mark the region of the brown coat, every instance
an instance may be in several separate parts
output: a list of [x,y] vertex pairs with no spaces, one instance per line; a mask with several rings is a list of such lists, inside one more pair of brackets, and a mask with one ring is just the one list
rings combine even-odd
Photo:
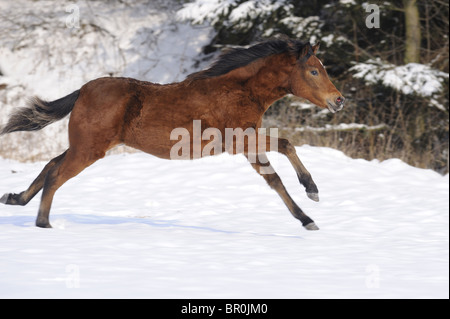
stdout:
[[[69,149],[49,163],[29,188],[20,194],[5,194],[0,201],[9,204],[26,204],[40,189],[44,189],[36,225],[42,227],[50,227],[48,217],[54,193],[62,184],[105,155],[106,151],[119,144],[124,144],[165,159],[171,159],[174,146],[188,148],[187,158],[197,158],[196,154],[213,155],[210,151],[202,152],[211,140],[201,138],[206,129],[213,129],[222,139],[218,148],[214,148],[215,152],[245,153],[252,165],[280,195],[291,212],[308,229],[318,229],[314,223],[292,200],[261,149],[269,151],[277,151],[287,156],[297,173],[300,183],[305,186],[308,197],[318,201],[318,190],[310,175],[296,154],[295,149],[286,139],[280,139],[258,134],[263,115],[273,102],[290,93],[307,99],[321,107],[334,112],[343,108],[344,99],[331,82],[320,60],[315,55],[319,46],[288,39],[263,42],[247,49],[237,49],[224,54],[208,69],[191,75],[182,82],[163,85],[127,78],[101,78],[88,82],[80,89],[65,97],[53,102],[46,102],[38,99],[27,109],[22,109],[12,117],[2,133],[24,130],[37,130],[71,112],[69,127]],[[232,144],[226,144],[226,133],[230,128],[238,132],[256,132],[241,139],[242,145],[238,145],[239,136],[232,140]],[[174,131],[187,133],[188,139],[173,135]],[[255,150],[248,147],[252,143],[256,145]],[[201,125],[197,133],[195,129],[196,124]],[[250,157],[251,153],[257,153],[258,157]],[[195,141],[200,141],[199,145],[195,146]]]

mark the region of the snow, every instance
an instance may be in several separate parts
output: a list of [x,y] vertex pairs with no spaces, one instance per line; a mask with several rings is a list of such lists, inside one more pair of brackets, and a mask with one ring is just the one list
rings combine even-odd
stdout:
[[[186,75],[197,70],[193,65],[203,46],[209,43],[211,28],[194,27],[187,23],[182,23],[175,18],[171,10],[162,11],[159,3],[150,4],[146,1],[137,1],[133,6],[123,3],[108,6],[103,3],[81,1],[76,4],[62,4],[52,1],[40,1],[37,5],[28,0],[19,0],[4,8],[7,14],[11,15],[14,19],[2,21],[2,26],[10,32],[0,39],[1,69],[6,76],[25,86],[34,88],[32,93],[43,95],[44,98],[53,99],[78,88],[83,84],[98,77],[111,75],[118,76],[141,76],[140,79],[163,83],[183,80]],[[75,17],[73,11],[66,8],[77,8],[79,15]],[[157,68],[161,65],[165,65],[165,69]],[[59,82],[58,89],[52,88]]]
[[[296,150],[320,189],[320,203],[309,201],[287,159],[274,153],[268,155],[293,198],[321,229],[315,232],[306,231],[290,214],[278,196],[241,156],[222,155],[194,161],[165,161],[143,153],[112,155],[96,163],[68,182],[56,193],[51,216],[52,230],[33,227],[39,201],[39,195],[24,207],[0,205],[0,298],[320,298],[448,298],[449,220],[449,175],[442,176],[433,171],[414,168],[394,158],[383,162],[352,159],[333,149],[303,146]],[[26,164],[0,158],[0,192],[22,192],[44,167],[45,162]]]
[[213,25],[218,22],[221,15],[227,15],[232,7],[236,5],[236,1],[232,0],[196,0],[196,1],[185,3],[183,6],[183,8],[177,11],[177,18],[181,21],[185,21],[189,20],[196,24],[202,24],[207,21]]
[[366,130],[370,131],[373,130],[378,130],[382,129],[387,128],[387,125],[383,124],[375,125],[372,126],[364,124],[356,123],[339,123],[341,124],[333,125],[329,124],[325,124],[325,127],[318,127],[304,126],[295,128],[295,131],[302,132],[307,131],[314,132],[335,131],[359,130]]
[[[253,170],[243,157],[225,155],[194,161],[164,161],[143,153],[112,155],[96,163],[63,186],[56,194],[51,215],[52,230],[33,227],[40,195],[24,207],[0,205],[0,297],[7,298],[330,298],[448,298],[448,216],[449,176],[409,166],[399,160],[377,161],[353,160],[333,149],[304,146],[296,149],[319,187],[321,201],[316,203],[309,200],[286,158],[270,153],[270,158],[294,199],[321,228],[319,232],[308,232],[291,216],[279,197]],[[106,7],[103,2],[81,1],[73,2],[19,0],[0,2],[0,24],[4,31],[0,40],[0,86],[7,84],[6,89],[0,89],[0,126],[15,108],[23,106],[27,98],[36,95],[51,100],[64,96],[88,81],[101,76],[127,76],[159,83],[177,82],[210,62],[201,60],[200,51],[215,36],[212,26],[192,26],[189,22],[214,24],[220,16],[229,14],[232,22],[247,23],[245,18],[282,8],[283,1],[250,1],[239,5],[235,0],[199,0],[184,4],[164,1],[121,1]],[[36,133],[17,133],[0,138],[1,153],[24,160],[56,156],[67,148],[67,119]],[[391,66],[381,69],[368,61],[353,68],[368,81],[386,80],[388,85],[429,95],[439,89],[441,80],[449,77],[421,65]],[[47,162],[22,163],[0,158],[0,193],[24,191]],[[320,21],[314,17],[284,17],[282,23],[311,41],[319,37]],[[324,129],[376,129],[363,124],[350,123]],[[351,0],[340,0],[341,5],[353,4]]]
[[274,12],[284,6],[288,7],[292,5],[286,3],[286,1],[276,1],[276,2],[268,0],[250,0],[242,3],[232,10],[229,18],[232,23],[238,23],[245,19],[254,20],[259,16],[263,16],[268,14]]
[[270,0],[250,0],[240,3],[233,0],[197,0],[184,4],[182,9],[177,11],[177,16],[180,21],[190,21],[195,24],[200,24],[209,23],[214,26],[217,23],[225,16],[229,15],[229,22],[235,29],[248,30],[253,26],[254,20],[258,17],[263,21],[265,16],[267,16],[280,9],[292,10],[292,5],[283,0],[274,1]]
[[300,17],[294,16],[290,16],[278,21],[283,24],[287,27],[287,28],[291,30],[296,38],[301,39],[306,39],[311,43],[315,43],[317,38],[320,37],[320,29],[323,24],[318,16]]
[[[434,94],[443,90],[443,81],[449,77],[448,74],[432,68],[426,65],[417,63],[409,63],[405,65],[397,66],[383,62],[379,60],[370,60],[366,62],[356,64],[349,70],[356,72],[353,76],[357,78],[362,78],[368,83],[375,84],[379,82],[388,87],[390,87],[405,94],[417,94],[426,97],[430,97]],[[435,105],[445,112],[445,108],[437,103],[433,103]]]
[[343,5],[356,5],[356,2],[353,0],[340,0],[339,3]]

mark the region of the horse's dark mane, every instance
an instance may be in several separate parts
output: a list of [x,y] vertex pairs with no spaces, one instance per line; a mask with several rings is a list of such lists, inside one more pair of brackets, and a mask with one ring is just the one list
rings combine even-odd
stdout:
[[236,48],[228,50],[219,56],[218,60],[213,63],[208,69],[189,75],[188,79],[194,80],[215,77],[223,75],[233,70],[247,65],[261,58],[267,57],[271,55],[289,52],[291,54],[299,56],[305,46],[310,46],[310,42],[304,42],[287,38],[285,39],[274,39],[259,43],[247,48]]

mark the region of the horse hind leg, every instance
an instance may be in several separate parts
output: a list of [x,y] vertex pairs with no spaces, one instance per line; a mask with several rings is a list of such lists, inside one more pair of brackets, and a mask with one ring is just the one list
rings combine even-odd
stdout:
[[37,218],[36,221],[36,226],[44,228],[51,228],[49,221],[49,216],[52,203],[55,192],[67,181],[78,174],[87,167],[103,156],[97,156],[93,157],[87,156],[83,156],[83,154],[78,154],[70,149],[62,160],[51,168],[49,170],[45,178],[42,196]]
[[44,168],[42,171],[29,187],[28,189],[18,194],[12,193],[7,193],[3,195],[0,199],[0,203],[8,205],[17,205],[24,206],[29,203],[34,196],[43,188],[44,184],[45,178],[50,169],[59,163],[65,157],[67,150],[65,152],[51,160]]

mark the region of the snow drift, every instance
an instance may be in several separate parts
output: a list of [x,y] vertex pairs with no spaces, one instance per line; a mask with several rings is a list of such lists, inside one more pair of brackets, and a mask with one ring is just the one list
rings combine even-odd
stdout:
[[[448,275],[449,175],[442,176],[435,172],[412,167],[398,160],[376,161],[354,160],[333,149],[304,146],[296,150],[319,187],[321,200],[318,204],[308,199],[287,159],[271,153],[269,157],[295,201],[312,217],[322,230],[309,233],[291,216],[279,197],[250,166],[244,157],[224,155],[193,161],[165,161],[143,153],[114,155],[99,161],[65,184],[56,194],[50,218],[54,229],[40,229],[33,226],[40,198],[33,199],[26,207],[0,206],[0,297],[5,298],[238,298],[448,298]],[[9,160],[0,160],[0,192],[18,192],[24,190],[46,163],[23,164]]]

